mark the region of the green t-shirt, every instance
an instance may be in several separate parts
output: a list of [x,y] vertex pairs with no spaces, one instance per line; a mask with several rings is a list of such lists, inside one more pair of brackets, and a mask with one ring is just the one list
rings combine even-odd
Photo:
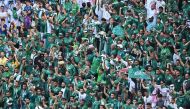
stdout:
[[168,85],[173,84],[174,83],[174,79],[172,75],[168,74],[165,74],[165,84]]
[[162,59],[163,59],[167,58],[171,56],[171,52],[169,48],[165,47],[161,47],[161,50],[160,55]]
[[80,8],[78,4],[73,4],[72,7],[72,14],[75,15],[76,15]]
[[63,76],[63,81],[64,79],[65,84],[69,84],[73,81],[73,77],[69,77]]
[[157,23],[156,26],[156,30],[159,31],[163,31],[164,29],[164,25],[161,23]]
[[105,78],[105,73],[104,72],[102,73],[98,73],[98,77],[97,82],[104,82]]
[[182,87],[182,85],[184,78],[181,76],[180,76],[176,78],[174,82],[175,90],[176,91],[178,92],[178,90],[179,92]]
[[61,88],[57,86],[57,87],[52,86],[51,89],[54,93],[59,93],[57,92],[61,91]]
[[76,69],[74,65],[72,64],[68,64],[70,65],[66,65],[66,68],[73,77],[76,73]]
[[158,15],[159,19],[160,17],[163,22],[164,24],[167,20],[167,14],[166,14],[162,12],[163,13],[159,13]]
[[64,37],[64,42],[67,46],[72,43],[70,42],[73,42],[73,38],[71,37]]
[[63,5],[63,7],[66,11],[67,13],[71,11],[72,9],[72,3],[70,2],[65,2]]
[[94,101],[92,105],[92,109],[99,109],[101,102],[99,101]]
[[131,109],[133,107],[130,105],[124,104],[123,107],[123,109]]
[[[63,13],[57,13],[59,14],[55,17],[55,21],[58,23],[62,23],[66,17]],[[53,28],[58,31],[59,24],[58,26],[57,24],[56,27]]]
[[40,25],[39,24],[40,28],[40,32],[46,33],[47,31],[47,21],[42,19],[39,19]]
[[160,84],[161,81],[164,81],[164,74],[163,74],[156,75],[156,76],[155,80],[156,78],[156,83],[159,84]]

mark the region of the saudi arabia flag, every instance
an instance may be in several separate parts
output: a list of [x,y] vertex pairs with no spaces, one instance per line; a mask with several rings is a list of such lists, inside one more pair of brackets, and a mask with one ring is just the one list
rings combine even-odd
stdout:
[[148,75],[144,72],[136,68],[131,68],[129,69],[128,70],[128,74],[130,78],[134,78],[145,79],[151,79],[149,75]]

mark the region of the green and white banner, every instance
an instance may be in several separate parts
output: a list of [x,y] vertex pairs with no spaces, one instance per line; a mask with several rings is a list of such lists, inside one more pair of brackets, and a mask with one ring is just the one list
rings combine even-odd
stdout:
[[144,72],[136,68],[131,68],[129,69],[128,70],[128,74],[130,78],[134,78],[145,79],[151,79],[149,75],[148,75]]

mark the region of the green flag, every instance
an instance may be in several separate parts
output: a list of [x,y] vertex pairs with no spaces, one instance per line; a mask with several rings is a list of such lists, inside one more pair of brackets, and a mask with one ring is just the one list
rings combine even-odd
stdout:
[[132,68],[128,70],[128,74],[130,78],[134,78],[145,79],[150,79],[150,77],[142,71],[136,68]]
[[114,27],[112,32],[114,32],[112,33],[118,36],[124,36],[124,30],[121,26],[117,25],[119,26]]
[[91,72],[92,74],[96,74],[100,65],[101,62],[101,58],[95,57],[94,57],[91,68]]

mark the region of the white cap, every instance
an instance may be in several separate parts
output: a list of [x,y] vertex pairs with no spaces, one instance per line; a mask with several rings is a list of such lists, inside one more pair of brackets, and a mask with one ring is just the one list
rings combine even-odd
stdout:
[[110,63],[111,65],[115,65],[115,64],[113,60],[111,60]]
[[121,44],[116,45],[121,48],[123,48],[123,45]]
[[64,61],[59,61],[58,63],[59,65],[63,65],[64,63]]
[[99,34],[105,36],[106,36],[106,32],[102,31],[100,31]]
[[87,47],[89,48],[94,48],[94,46],[92,44]]

